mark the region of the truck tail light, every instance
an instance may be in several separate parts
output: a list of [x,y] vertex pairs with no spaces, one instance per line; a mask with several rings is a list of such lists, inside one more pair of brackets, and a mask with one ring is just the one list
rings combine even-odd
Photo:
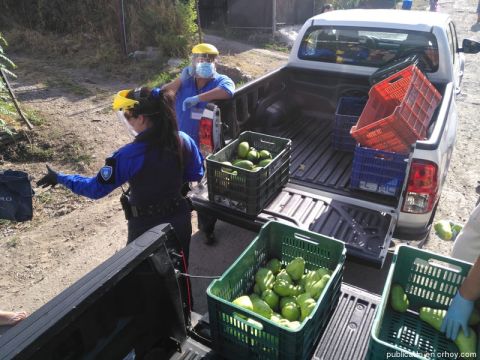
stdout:
[[200,151],[204,157],[204,158],[208,155],[214,153],[213,125],[213,120],[209,118],[203,117],[200,119],[199,130],[199,139]]
[[438,168],[436,164],[428,161],[418,160],[413,160],[408,179],[407,187],[402,210],[403,212],[421,214],[430,212],[433,208],[436,202],[438,194]]

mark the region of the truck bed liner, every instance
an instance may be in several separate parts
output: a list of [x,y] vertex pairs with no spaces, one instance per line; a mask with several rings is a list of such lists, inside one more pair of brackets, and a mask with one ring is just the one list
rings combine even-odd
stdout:
[[331,140],[334,122],[330,119],[320,119],[310,115],[303,115],[279,128],[267,131],[273,135],[292,139],[292,153],[290,167],[290,182],[321,190],[325,190],[336,193],[391,206],[396,206],[397,199],[393,197],[351,189],[349,188],[352,169],[353,156],[352,152],[339,151],[333,148]]
[[268,220],[268,216],[289,220],[302,228],[344,241],[347,248],[347,255],[354,256],[359,259],[379,266],[384,262],[393,230],[391,214],[381,212],[310,194],[287,186],[269,205],[260,216]]

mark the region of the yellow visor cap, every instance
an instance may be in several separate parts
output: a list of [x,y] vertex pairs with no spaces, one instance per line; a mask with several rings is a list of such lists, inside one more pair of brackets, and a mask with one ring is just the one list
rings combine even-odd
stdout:
[[136,100],[135,100],[127,98],[127,96],[130,90],[122,90],[117,93],[114,97],[112,107],[114,111],[123,110],[127,110],[133,108],[136,104],[140,103]]

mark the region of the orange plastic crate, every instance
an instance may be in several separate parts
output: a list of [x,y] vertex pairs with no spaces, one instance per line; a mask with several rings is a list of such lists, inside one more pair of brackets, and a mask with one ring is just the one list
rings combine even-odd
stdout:
[[412,65],[378,83],[371,88],[368,101],[356,125],[352,127],[351,134],[362,146],[400,153],[408,153],[411,144],[426,137],[427,128],[435,110],[442,98],[440,94],[419,69],[414,65]]

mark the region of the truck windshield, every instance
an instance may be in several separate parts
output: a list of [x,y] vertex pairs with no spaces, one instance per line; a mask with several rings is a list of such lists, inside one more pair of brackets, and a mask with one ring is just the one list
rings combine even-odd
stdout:
[[434,72],[438,69],[438,47],[434,34],[426,32],[368,28],[336,27],[317,26],[309,29],[303,38],[299,51],[298,57],[303,60],[373,67],[379,68],[398,59],[418,53],[422,58],[424,65],[423,71]]

